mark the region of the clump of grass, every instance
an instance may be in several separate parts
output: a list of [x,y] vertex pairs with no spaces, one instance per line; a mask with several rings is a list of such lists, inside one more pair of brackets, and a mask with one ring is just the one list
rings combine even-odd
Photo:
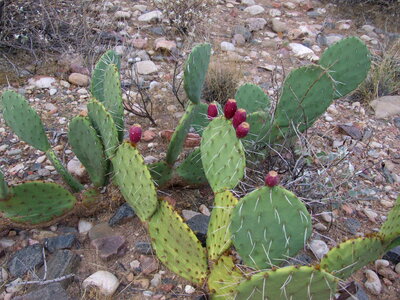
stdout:
[[370,71],[366,79],[352,96],[352,99],[358,101],[368,103],[376,98],[388,95],[395,95],[400,94],[400,39],[388,50],[383,52],[382,55],[377,55],[372,57],[372,62]]
[[208,71],[204,85],[202,93],[202,98],[208,102],[216,101],[222,105],[230,98],[234,98],[239,82],[242,76],[240,69],[235,64],[231,63],[222,63],[214,61],[210,63]]

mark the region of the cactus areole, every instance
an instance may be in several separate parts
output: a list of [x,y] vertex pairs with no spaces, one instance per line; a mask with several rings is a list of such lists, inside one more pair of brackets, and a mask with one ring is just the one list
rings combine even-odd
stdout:
[[279,181],[279,177],[278,173],[274,171],[271,171],[266,175],[265,180],[265,185],[269,187],[273,187],[277,185],[278,185]]
[[237,104],[235,100],[233,99],[228,99],[224,107],[224,114],[226,119],[232,119],[237,109]]
[[211,120],[218,116],[218,109],[216,104],[212,103],[210,104],[209,105],[207,111],[207,115],[209,120]]
[[129,137],[131,144],[135,145],[141,140],[142,134],[142,129],[140,125],[138,124],[134,124],[129,130]]

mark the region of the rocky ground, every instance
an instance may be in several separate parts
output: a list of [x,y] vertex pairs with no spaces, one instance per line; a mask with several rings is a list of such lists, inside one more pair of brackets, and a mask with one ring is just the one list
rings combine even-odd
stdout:
[[[108,2],[93,1],[92,12],[101,19],[103,28],[120,43],[113,48],[122,56],[122,76],[125,99],[130,99],[133,112],[141,112],[141,98],[136,88],[135,81],[145,87],[153,105],[153,118],[156,124],[127,112],[126,127],[139,122],[145,130],[144,141],[140,146],[147,164],[165,158],[168,131],[174,128],[182,115],[182,109],[172,93],[175,59],[182,61],[195,43],[206,41],[213,45],[213,58],[217,63],[237,66],[241,76],[240,83],[249,82],[258,84],[274,99],[284,77],[291,69],[317,60],[326,47],[346,36],[355,35],[364,40],[373,54],[380,54],[382,44],[400,35],[389,33],[367,21],[343,19],[334,6],[325,2],[300,0],[284,1],[258,0],[220,1],[212,7],[210,17],[200,24],[196,35],[184,38],[172,32],[163,20],[163,16],[147,1],[121,1]],[[124,204],[116,209],[108,207],[96,215],[82,218],[74,217],[45,228],[31,229],[6,228],[0,231],[0,299],[161,299],[200,299],[206,291],[181,279],[162,266],[153,255],[146,229],[128,206]],[[314,233],[308,244],[308,249],[297,258],[297,264],[315,262],[332,247],[345,238],[377,231],[396,199],[400,182],[399,132],[400,128],[400,95],[379,99],[371,106],[364,102],[354,102],[349,99],[340,99],[330,106],[327,112],[307,133],[307,146],[300,155],[311,159],[310,166],[300,179],[309,190],[298,187],[296,182],[285,180],[287,188],[296,191],[308,204],[313,214]],[[89,95],[89,69],[85,68],[82,57],[69,55],[59,60],[58,72],[10,81],[11,88],[24,95],[41,116],[54,149],[67,165],[73,174],[85,181],[85,173],[70,149],[66,135],[68,122],[72,117],[85,111]],[[0,165],[10,185],[26,180],[62,181],[43,153],[20,141],[0,118]],[[338,299],[352,299],[350,293],[361,299],[400,299],[400,248],[396,247],[381,260],[362,269],[342,285],[349,291],[340,295]],[[207,186],[199,189],[162,190],[191,225],[206,231],[212,196]],[[188,139],[187,148],[198,146],[199,138],[195,134]],[[106,190],[105,195],[114,200],[116,191]],[[38,285],[44,279],[57,281],[46,285]],[[99,46],[96,50],[100,53],[108,47]],[[37,284],[25,284],[34,280]]]

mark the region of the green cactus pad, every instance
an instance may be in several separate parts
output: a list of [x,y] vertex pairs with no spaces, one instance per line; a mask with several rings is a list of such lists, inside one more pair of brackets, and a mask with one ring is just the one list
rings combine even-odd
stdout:
[[68,137],[73,151],[87,170],[91,180],[95,186],[99,187],[104,185],[106,181],[106,175],[108,166],[104,151],[103,145],[95,130],[92,126],[88,118],[79,116],[70,121]]
[[18,185],[10,189],[10,197],[4,201],[0,201],[0,211],[4,217],[9,219],[14,222],[34,225],[46,222],[63,215],[73,209],[76,202],[76,200],[74,196],[62,187],[53,183],[47,183],[37,181],[39,182],[29,182]]
[[332,102],[334,92],[332,79],[323,68],[315,65],[304,66],[291,72],[285,80],[281,96],[276,109],[272,136],[280,136],[284,137],[289,134],[294,135],[293,127],[302,132],[311,126],[319,116],[323,114]]
[[78,192],[84,189],[84,186],[76,179],[69,173],[62,163],[58,158],[52,149],[50,149],[46,151],[46,155],[53,165],[58,173],[62,176],[63,180],[69,185],[74,192]]
[[94,100],[87,104],[88,111],[88,115],[94,127],[101,137],[107,157],[110,159],[114,154],[119,144],[118,135],[116,127],[112,117],[106,110],[103,104],[97,101],[98,100]]
[[176,173],[188,184],[201,184],[207,182],[202,165],[201,158],[200,147],[190,153],[186,159],[176,168]]
[[182,277],[195,283],[200,284],[204,281],[207,275],[207,263],[205,250],[194,234],[181,218],[166,201],[161,201],[158,209],[149,222],[149,232],[152,239],[152,244],[156,252],[157,256],[169,269]]
[[210,274],[208,280],[208,285],[209,289],[212,294],[212,299],[224,299],[229,300],[233,299],[236,292],[236,286],[245,279],[243,275],[240,271],[235,265],[233,261],[231,256],[224,256],[226,255],[220,257],[218,261],[212,266]]
[[7,182],[4,180],[4,176],[0,169],[0,200],[6,199],[8,195],[8,187]]
[[232,125],[231,121],[227,120],[223,117],[215,118],[204,131],[201,143],[201,157],[204,170],[206,177],[215,193],[234,188],[244,176],[245,164],[246,164],[244,151],[242,143],[236,136],[236,132]]
[[169,166],[164,162],[157,162],[150,165],[149,164],[149,169],[151,176],[152,180],[154,181],[156,186],[160,187],[165,185],[171,178],[172,174],[172,168]]
[[11,127],[15,134],[22,140],[36,148],[42,151],[47,151],[50,147],[44,128],[39,116],[34,109],[30,107],[28,103],[24,97],[12,91],[6,91],[2,94],[1,98],[3,105],[3,116],[8,126]]
[[196,105],[195,106],[192,115],[191,127],[201,136],[205,128],[209,124],[210,120],[209,120],[207,115],[208,105],[204,103],[200,103]]
[[123,141],[124,123],[124,112],[122,96],[119,71],[115,65],[111,64],[112,65],[107,66],[104,76],[104,99],[103,103],[105,108],[111,115],[117,128],[118,132],[119,141]]
[[336,291],[338,282],[336,278],[330,274],[314,267],[303,266],[301,267],[290,266],[274,270],[262,272],[252,276],[251,279],[243,282],[237,287],[237,293],[234,298],[237,300],[261,300],[259,299],[288,300],[290,299],[295,300],[326,300],[333,299]]
[[199,104],[203,86],[207,72],[211,54],[211,44],[201,44],[194,47],[185,64],[184,71],[184,88],[186,93],[188,97],[193,104]]
[[385,245],[386,244],[391,242],[396,238],[400,237],[400,195],[397,199],[395,206],[392,208],[388,215],[387,219],[384,223],[381,228],[381,233],[384,238]]
[[111,64],[116,65],[119,71],[120,67],[120,59],[117,53],[112,50],[110,50],[103,54],[96,65],[92,75],[91,86],[91,92],[93,96],[101,102],[105,100],[104,91],[104,82],[105,74],[107,67]]
[[252,84],[247,83],[241,86],[240,86],[235,95],[235,99],[237,103],[238,108],[242,108],[246,110],[248,114],[253,113],[258,111],[267,112],[270,106],[270,99],[263,91],[259,86]]
[[277,186],[272,188],[265,186],[254,191],[242,198],[233,211],[231,229],[233,244],[245,263],[250,266],[260,269],[273,267],[296,255],[298,251],[304,248],[306,242],[311,234],[312,229],[311,218],[303,203],[292,193],[281,187]]
[[255,145],[258,143],[268,140],[268,135],[271,128],[271,120],[270,116],[263,112],[255,112],[248,115],[246,121],[250,126],[250,130],[247,136],[243,138],[245,146],[249,145]]
[[379,258],[385,251],[381,238],[377,236],[373,237],[352,239],[346,241],[331,249],[322,259],[320,263],[320,267],[331,273],[336,277],[345,280],[355,272],[369,263]]
[[146,221],[153,215],[157,208],[158,203],[156,190],[151,179],[150,173],[144,162],[142,157],[138,150],[128,142],[121,144],[112,160],[115,175],[114,180],[119,187],[125,199],[133,208],[142,221]]
[[214,207],[213,207],[209,224],[207,236],[207,247],[209,260],[215,260],[225,251],[230,247],[231,243],[231,236],[229,228],[230,227],[232,211],[238,202],[237,198],[229,191],[219,193],[215,194]]
[[189,131],[192,119],[193,112],[196,105],[190,103],[180,121],[173,134],[168,148],[166,160],[167,164],[172,165],[174,164],[182,150],[187,135]]
[[360,83],[364,81],[369,71],[371,62],[370,59],[370,54],[368,49],[362,41],[356,37],[350,37],[342,40],[329,47],[323,54],[319,62],[320,65],[328,70],[335,82],[335,91],[334,98],[341,98],[357,88]]

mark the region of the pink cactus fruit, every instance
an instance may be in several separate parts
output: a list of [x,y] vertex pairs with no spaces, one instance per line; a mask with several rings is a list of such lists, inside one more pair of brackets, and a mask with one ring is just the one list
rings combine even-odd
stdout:
[[228,99],[224,107],[224,114],[226,119],[231,119],[234,115],[237,109],[237,104],[235,100],[233,99]]
[[234,128],[236,129],[240,124],[246,121],[246,117],[247,115],[245,110],[243,109],[238,109],[235,113],[233,117],[233,119],[232,123]]
[[134,145],[135,145],[141,140],[142,134],[142,129],[140,125],[139,124],[135,124],[131,126],[129,130],[129,136],[130,142]]
[[218,108],[216,104],[214,103],[210,103],[212,104],[209,104],[207,111],[207,115],[209,120],[211,120],[218,116]]
[[246,122],[242,122],[236,129],[236,136],[239,138],[244,138],[248,133],[250,129],[250,125]]
[[266,176],[265,179],[265,185],[270,187],[274,187],[274,186],[278,185],[279,181],[279,177],[278,173],[274,171],[270,171]]

